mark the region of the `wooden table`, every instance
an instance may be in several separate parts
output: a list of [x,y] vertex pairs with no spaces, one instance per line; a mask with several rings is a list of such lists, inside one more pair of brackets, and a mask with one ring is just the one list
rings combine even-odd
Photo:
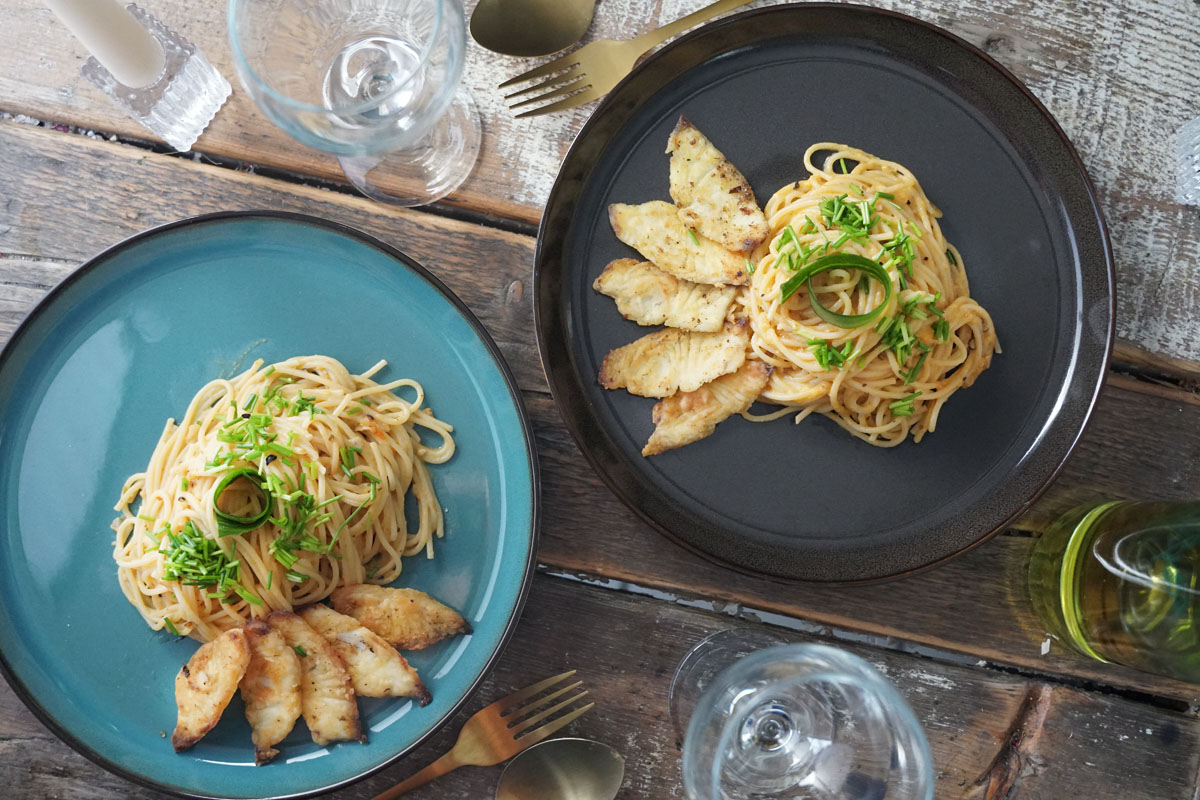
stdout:
[[[934,747],[938,798],[1196,798],[1200,751],[1197,687],[1090,661],[1047,638],[1025,599],[1023,570],[1033,542],[1050,519],[1076,502],[1105,497],[1189,497],[1200,485],[1200,210],[1171,203],[1170,136],[1200,110],[1200,5],[1184,0],[1037,2],[1033,0],[922,0],[878,3],[936,22],[983,48],[1017,74],[1051,110],[1073,139],[1098,187],[1112,230],[1119,284],[1117,356],[1095,417],[1071,462],[1044,497],[1010,530],[940,568],[907,580],[860,588],[789,587],[717,568],[654,534],[600,484],[564,429],[547,388],[534,343],[530,286],[534,227],[562,156],[591,108],[516,122],[505,112],[493,85],[528,65],[471,47],[466,77],[483,114],[483,150],[471,179],[445,204],[419,211],[391,210],[349,192],[333,159],[296,145],[262,118],[240,87],[190,154],[171,154],[78,75],[84,51],[36,0],[6,0],[0,32],[0,342],[40,297],[81,261],[133,232],[183,217],[217,210],[263,208],[305,212],[359,227],[411,253],[451,286],[486,324],[515,371],[534,422],[544,477],[544,517],[538,574],[518,632],[476,699],[434,739],[396,766],[335,796],[367,799],[446,750],[467,714],[537,676],[577,667],[594,694],[598,707],[569,730],[608,742],[623,752],[628,766],[622,799],[682,797],[678,754],[665,709],[672,668],[693,641],[716,629],[770,625],[795,641],[829,641],[864,656],[887,674],[912,704]],[[158,795],[101,770],[57,740],[0,683],[0,794],[9,797],[138,798]],[[225,75],[233,79],[221,0],[139,0],[198,44]],[[601,0],[590,37],[628,37],[701,6],[700,0]],[[489,798],[500,768],[469,768],[410,795],[419,798]],[[478,269],[478,253],[488,253],[488,269]]]

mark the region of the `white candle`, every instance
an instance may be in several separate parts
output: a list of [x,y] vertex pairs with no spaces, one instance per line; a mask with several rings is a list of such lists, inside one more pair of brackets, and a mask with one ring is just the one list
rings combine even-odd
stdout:
[[95,57],[120,83],[134,89],[155,83],[165,67],[165,57],[161,46],[117,0],[46,0],[50,8]]

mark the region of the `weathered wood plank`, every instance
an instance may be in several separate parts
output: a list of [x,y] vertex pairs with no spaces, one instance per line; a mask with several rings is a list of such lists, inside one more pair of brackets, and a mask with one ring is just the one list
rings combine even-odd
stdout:
[[[531,314],[526,285],[530,279],[532,244],[528,237],[423,213],[385,207],[360,197],[266,178],[25,125],[0,123],[0,174],[6,177],[0,200],[0,253],[80,261],[134,233],[177,219],[212,212],[245,209],[265,209],[297,212],[339,220],[401,248],[449,283],[497,339],[505,341],[504,354],[525,387],[546,387],[531,330]],[[30,268],[28,260],[5,259],[2,278],[15,286],[0,286],[0,296],[26,296],[29,289],[16,286]]]
[[[920,577],[874,587],[844,588],[789,587],[720,569],[660,538],[604,488],[576,448],[546,391],[533,340],[528,280],[530,239],[420,213],[384,209],[358,198],[142,152],[135,149],[22,126],[0,125],[0,174],[17,176],[7,184],[7,212],[0,219],[0,253],[26,253],[36,258],[81,259],[133,232],[194,213],[230,208],[277,208],[316,214],[360,227],[408,250],[446,281],[482,317],[516,370],[535,423],[544,470],[546,519],[541,559],[555,569],[589,573],[800,618],[855,634],[897,638],[967,657],[1197,701],[1197,688],[1090,661],[1054,644],[1048,657],[1039,653],[1044,637],[1025,600],[1022,569],[1033,541],[1028,536],[1005,535]],[[1023,531],[1036,531],[1072,504],[1105,497],[1184,497],[1200,489],[1200,408],[1196,395],[1114,376],[1076,456],[1049,492],[1017,526]],[[39,293],[64,274],[65,265],[0,257],[0,337],[5,337]]]
[[[913,708],[932,744],[939,798],[1155,797],[1159,800],[1189,799],[1200,753],[1200,724],[1193,718],[1120,699],[1030,681],[1002,673],[934,663],[914,656],[856,645],[840,645],[870,660],[894,682]],[[365,800],[411,773],[449,748],[465,718],[493,699],[545,675],[577,668],[597,706],[565,732],[597,739],[617,748],[627,761],[621,800],[655,800],[682,797],[680,762],[665,702],[674,666],[695,640],[728,627],[755,628],[758,624],[540,576],[515,637],[476,699],[434,739],[396,767],[333,796],[347,800]],[[93,798],[154,797],[107,774],[57,742],[0,684],[0,780],[15,797],[65,796]],[[413,799],[490,797],[501,768],[463,768],[410,795]],[[783,632],[790,641],[812,641],[813,637]]]
[[[1077,0],[1061,3],[1035,3],[1028,0],[925,0],[920,3],[879,0],[875,4],[925,18],[975,43],[1015,73],[1046,104],[1075,143],[1099,189],[1110,222],[1118,263],[1119,335],[1155,354],[1200,362],[1200,319],[1192,312],[1200,302],[1200,212],[1171,203],[1171,135],[1199,111],[1192,99],[1200,78],[1200,17],[1183,0]],[[451,202],[470,208],[536,222],[563,154],[593,106],[526,120],[513,120],[494,87],[500,81],[529,67],[529,61],[490,54],[471,42],[464,80],[478,102],[485,132],[482,155],[474,174]],[[0,31],[0,109],[140,138],[149,136],[78,75],[84,51],[36,0],[16,0],[7,4]],[[341,180],[335,160],[293,143],[266,121],[239,87],[197,146],[198,150],[232,159]],[[200,44],[212,61],[237,85],[226,38],[222,0],[199,0],[186,6],[170,0],[150,0],[144,5]],[[604,0],[587,38],[627,38],[698,8],[704,0]]]
[[[729,571],[679,547],[653,532],[614,497],[589,488],[594,479],[569,435],[558,426],[537,425],[539,452],[544,468],[545,523],[540,559],[558,569],[646,585],[684,597],[740,605],[744,613],[767,612],[801,618],[854,639],[861,634],[902,640],[896,646],[918,645],[1040,673],[1067,674],[1092,682],[1174,697],[1191,704],[1200,703],[1200,687],[1086,659],[1056,641],[1046,656],[1040,651],[1047,637],[1026,596],[1025,566],[1038,533],[1059,514],[1079,503],[1122,497],[1192,498],[1200,485],[1200,405],[1144,392],[1160,389],[1117,377],[1107,387],[1090,428],[1063,473],[1013,530],[916,577],[872,586],[840,587],[790,585]],[[527,403],[539,422],[556,413],[551,401],[530,395]],[[1177,389],[1161,389],[1164,394],[1180,395]]]

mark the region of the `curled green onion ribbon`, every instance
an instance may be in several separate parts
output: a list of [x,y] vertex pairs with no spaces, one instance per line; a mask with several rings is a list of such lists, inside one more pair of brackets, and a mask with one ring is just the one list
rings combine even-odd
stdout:
[[[272,496],[265,479],[258,471],[248,468],[240,468],[232,471],[223,476],[214,489],[214,498],[215,516],[217,520],[219,537],[223,537],[245,533],[253,530],[265,523],[270,515],[272,502]],[[220,498],[226,489],[239,478],[246,478],[257,491],[261,504],[261,510],[253,516],[236,516],[220,509]]]
[[[781,300],[785,302],[800,288],[801,284],[807,284],[810,300],[814,313],[826,322],[841,328],[852,329],[871,323],[880,316],[890,301],[893,293],[890,277],[884,267],[874,261],[853,253],[834,253],[819,258],[806,265],[784,282],[781,288]],[[819,274],[838,268],[843,269],[858,269],[883,285],[885,292],[884,300],[873,309],[863,314],[845,315],[834,312],[821,304],[812,284],[812,278]]]

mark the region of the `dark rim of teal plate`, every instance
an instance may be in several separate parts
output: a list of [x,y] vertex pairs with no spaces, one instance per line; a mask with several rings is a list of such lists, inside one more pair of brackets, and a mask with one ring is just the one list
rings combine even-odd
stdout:
[[[534,267],[535,331],[550,389],[569,431],[599,477],[631,510],[670,541],[720,567],[785,584],[864,584],[892,580],[934,567],[985,542],[1027,511],[1057,477],[1082,436],[1097,403],[1114,343],[1115,313],[1115,272],[1107,225],[1095,189],[1076,150],[1054,117],[1015,75],[976,46],[935,25],[904,14],[861,5],[823,2],[771,7],[734,14],[689,32],[646,58],[607,95],[580,130],[562,162],[539,225]],[[1017,90],[1020,99],[1006,106],[1006,112],[1039,119],[1062,154],[1065,168],[1078,183],[1079,196],[1064,199],[1068,218],[1095,228],[1095,240],[1075,242],[1080,249],[1080,297],[1107,300],[1107,329],[1102,349],[1077,348],[1079,368],[1074,377],[1081,395],[1068,399],[1040,443],[1030,449],[1027,464],[1044,476],[1031,486],[1002,485],[992,499],[986,524],[974,526],[941,556],[924,563],[906,563],[903,553],[891,552],[889,570],[874,574],[825,574],[817,567],[787,565],[772,573],[709,553],[704,544],[731,535],[715,521],[692,514],[654,487],[603,427],[582,384],[593,377],[579,375],[575,369],[569,320],[572,305],[564,289],[568,267],[564,257],[576,207],[592,178],[595,163],[619,131],[636,120],[642,107],[673,80],[721,55],[755,46],[754,31],[775,29],[793,31],[808,27],[799,21],[836,20],[845,32],[880,20],[906,25],[931,46],[973,60],[975,74]],[[639,79],[657,77],[657,86],[639,86]]]
[[[404,252],[366,233],[347,225],[303,214],[268,210],[244,210],[209,213],[161,225],[133,235],[109,247],[82,264],[49,292],[20,323],[0,352],[0,374],[33,320],[48,308],[67,287],[101,263],[130,246],[168,231],[221,220],[276,219],[325,229],[367,245],[393,258],[438,291],[473,328],[503,377],[520,421],[527,454],[531,492],[530,540],[520,590],[511,616],[497,645],[482,668],[478,677],[444,717],[410,745],[377,765],[347,779],[295,794],[262,796],[261,800],[291,800],[319,795],[351,785],[396,763],[442,729],[475,694],[493,669],[515,631],[532,583],[539,535],[540,491],[539,468],[531,425],[515,379],[494,340],[471,310],[438,278]],[[0,648],[0,672],[18,697],[56,736],[82,755],[110,772],[133,782],[180,797],[207,798],[212,796],[188,791],[129,770],[114,763],[79,739],[49,714],[16,675]]]

